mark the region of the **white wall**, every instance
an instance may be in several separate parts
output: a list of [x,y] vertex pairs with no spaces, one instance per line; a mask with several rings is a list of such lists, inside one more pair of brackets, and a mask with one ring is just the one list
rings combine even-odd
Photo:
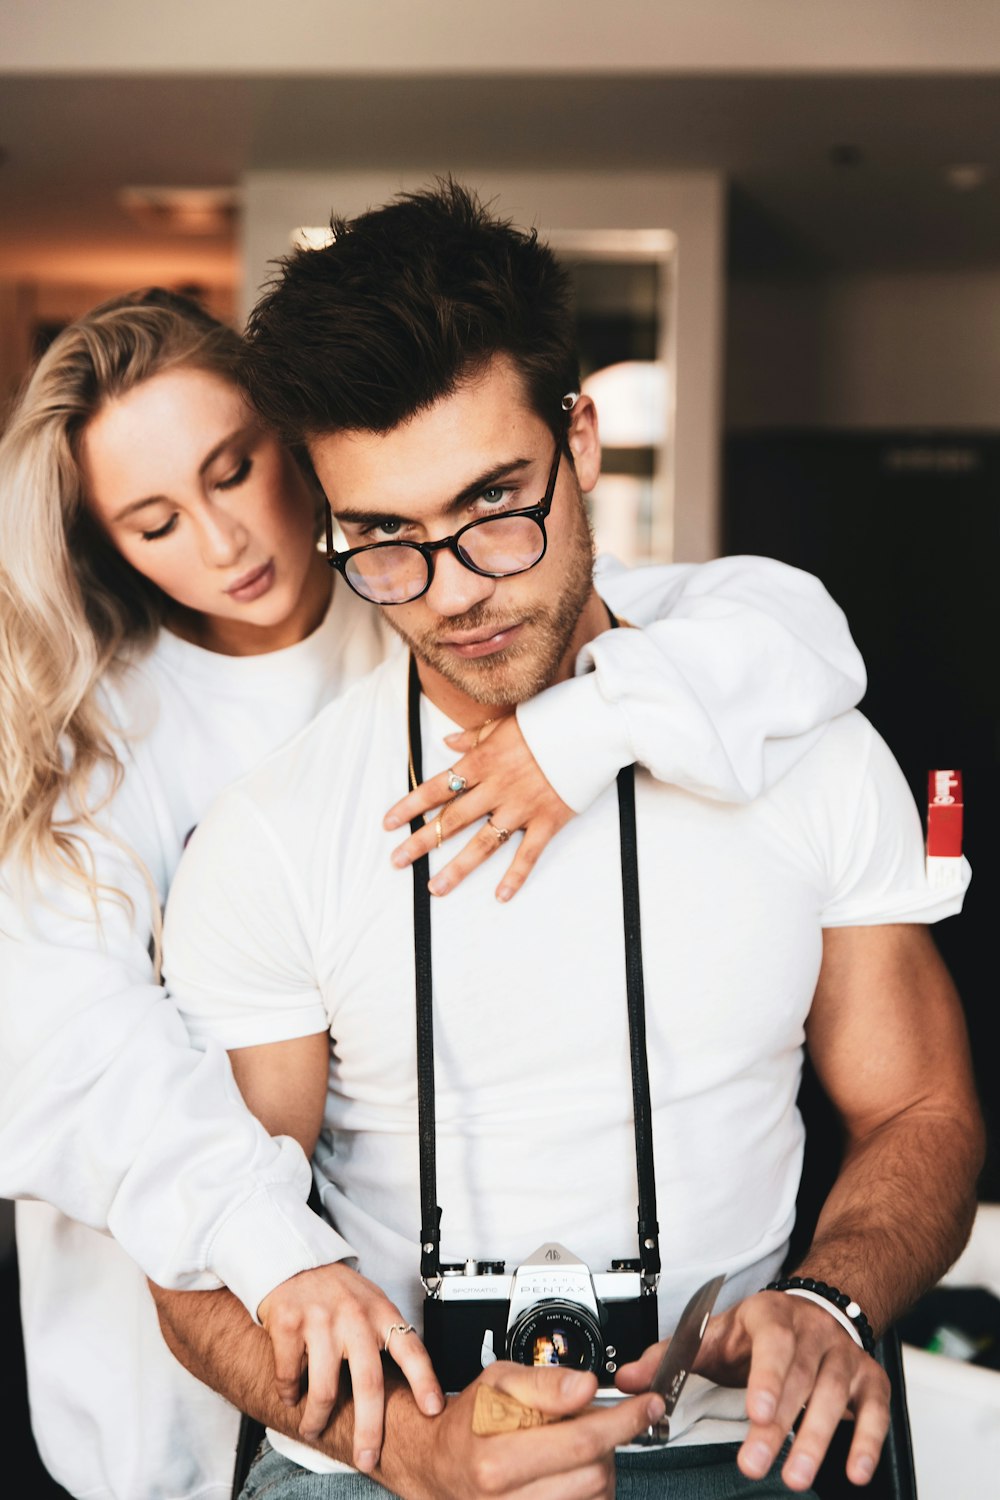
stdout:
[[[475,186],[485,199],[498,198],[498,209],[522,224],[537,224],[543,233],[575,230],[668,229],[678,238],[672,327],[676,373],[672,535],[658,550],[658,556],[697,561],[717,555],[718,534],[723,292],[724,194],[721,179],[713,174],[526,172],[479,171],[474,166],[455,170],[455,176]],[[249,309],[268,274],[268,261],[289,251],[289,231],[299,225],[327,224],[333,207],[346,217],[389,199],[398,190],[425,185],[431,174],[344,174],[332,173],[251,173],[245,180],[244,236],[245,306]]]
[[993,0],[617,0],[614,5],[570,7],[549,0],[506,0],[502,6],[459,0],[290,0],[177,0],[169,7],[119,0],[0,0],[4,72],[111,72],[122,70],[285,73],[393,73],[637,71],[754,73],[838,70],[905,72],[987,71],[1000,64],[1000,9]]
[[731,429],[785,426],[836,428],[1000,428],[1000,270],[967,272],[874,274],[782,282],[738,280],[729,285],[726,420]]

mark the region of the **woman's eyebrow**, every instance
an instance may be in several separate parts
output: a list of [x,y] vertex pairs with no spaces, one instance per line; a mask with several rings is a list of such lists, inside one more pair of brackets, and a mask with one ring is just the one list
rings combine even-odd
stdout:
[[[516,474],[531,466],[534,460],[519,457],[485,471],[476,477],[442,507],[440,514],[447,515],[457,511],[484,489]],[[410,522],[413,518],[386,510],[378,511],[338,507],[335,513],[337,520],[353,524],[371,524],[379,521]]]
[[122,510],[115,514],[112,519],[114,523],[120,522],[142,509],[155,504],[168,501],[165,495],[153,495],[146,498],[128,503]]
[[[214,445],[199,465],[198,474],[202,477],[225,449],[249,430],[250,424],[243,424]],[[168,496],[158,494],[130,502],[112,518],[115,523],[122,521],[139,510],[154,504],[168,502]]]
[[205,457],[199,466],[198,473],[202,477],[224,450],[251,429],[252,424],[244,423],[231,432],[213,447]]

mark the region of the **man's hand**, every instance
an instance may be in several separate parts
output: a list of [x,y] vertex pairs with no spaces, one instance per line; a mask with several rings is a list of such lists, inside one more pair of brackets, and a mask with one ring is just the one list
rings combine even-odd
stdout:
[[[447,840],[485,817],[489,819],[457,855],[430,882],[431,893],[441,896],[452,890],[504,843],[496,831],[525,830],[523,839],[496,892],[497,900],[507,901],[520,889],[547,843],[575,814],[551,787],[528,748],[514,715],[447,738],[448,746],[460,754],[453,767],[423,783],[388,811],[383,824],[389,830],[401,827],[415,817],[441,809],[418,834],[412,835],[393,852],[393,864],[403,869],[436,846],[440,837]],[[447,785],[452,772],[466,779],[467,789],[456,795]]]
[[[406,1467],[387,1462],[377,1478],[408,1500],[590,1500],[614,1500],[614,1448],[629,1442],[664,1413],[662,1398],[646,1394],[604,1409],[589,1409],[597,1387],[594,1376],[580,1372],[537,1369],[498,1361],[462,1393],[450,1400],[443,1415],[432,1423],[406,1424],[405,1437],[401,1428],[395,1446]],[[549,1416],[565,1419],[548,1425],[489,1436],[474,1435],[472,1421],[477,1389],[488,1384]]]
[[[390,1328],[407,1323],[398,1309],[372,1282],[343,1264],[331,1264],[300,1273],[276,1287],[260,1304],[257,1316],[271,1338],[278,1392],[285,1406],[293,1407],[300,1401],[303,1372],[308,1368],[308,1388],[298,1434],[306,1441],[317,1439],[326,1426],[337,1398],[343,1360],[349,1365],[354,1401],[354,1464],[367,1473],[375,1467],[382,1447],[384,1395],[381,1355]],[[429,1417],[442,1412],[445,1401],[423,1344],[415,1332],[395,1332],[389,1342],[389,1352],[408,1381],[419,1410]]]
[[[740,1469],[750,1479],[760,1479],[769,1472],[784,1441],[804,1410],[793,1445],[781,1473],[785,1483],[792,1491],[809,1489],[838,1424],[844,1417],[853,1416],[855,1427],[846,1466],[847,1479],[858,1486],[868,1483],[874,1473],[889,1425],[889,1382],[883,1370],[828,1313],[811,1302],[779,1292],[757,1294],[710,1320],[695,1367],[696,1372],[724,1386],[746,1386],[750,1430],[737,1456]],[[666,1345],[661,1343],[646,1351],[638,1362],[622,1367],[616,1381],[624,1391],[646,1390]]]

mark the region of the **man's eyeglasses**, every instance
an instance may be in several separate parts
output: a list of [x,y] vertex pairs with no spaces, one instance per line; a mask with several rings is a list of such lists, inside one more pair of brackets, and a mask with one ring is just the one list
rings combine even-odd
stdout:
[[352,590],[364,599],[382,605],[399,605],[415,601],[429,589],[433,576],[434,554],[446,548],[464,566],[479,575],[499,579],[528,571],[543,558],[548,543],[544,524],[551,508],[563,444],[563,434],[559,435],[543,499],[537,505],[471,521],[451,536],[432,542],[384,541],[339,552],[334,551],[331,512],[327,507],[327,561],[342,574]]

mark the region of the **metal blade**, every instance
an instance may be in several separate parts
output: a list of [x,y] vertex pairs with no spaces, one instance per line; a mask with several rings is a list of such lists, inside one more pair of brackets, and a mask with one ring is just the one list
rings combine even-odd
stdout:
[[635,1441],[647,1444],[661,1444],[669,1441],[670,1419],[700,1347],[705,1329],[719,1292],[726,1279],[724,1275],[718,1275],[708,1281],[693,1294],[682,1313],[665,1353],[652,1379],[649,1391],[662,1395],[666,1405],[664,1417]]

